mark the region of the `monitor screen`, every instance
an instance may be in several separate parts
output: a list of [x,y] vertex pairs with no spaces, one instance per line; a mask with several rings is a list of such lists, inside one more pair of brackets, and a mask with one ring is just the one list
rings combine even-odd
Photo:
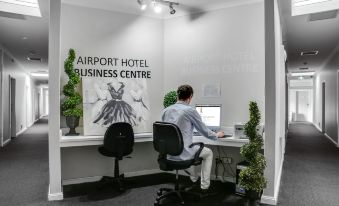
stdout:
[[196,105],[196,109],[197,111],[200,115],[202,119],[202,121],[207,125],[205,126],[216,127],[220,127],[220,123],[221,107],[220,105]]

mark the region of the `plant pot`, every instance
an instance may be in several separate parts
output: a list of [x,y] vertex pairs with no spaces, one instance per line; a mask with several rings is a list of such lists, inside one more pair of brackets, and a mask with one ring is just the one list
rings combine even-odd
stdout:
[[253,190],[246,190],[246,195],[249,199],[254,200],[259,200],[261,198],[262,192],[258,192]]
[[75,128],[79,126],[79,119],[81,118],[73,116],[68,116],[70,117],[66,117],[66,123],[69,128],[70,128],[69,133],[66,134],[66,136],[77,136],[80,134],[76,132]]

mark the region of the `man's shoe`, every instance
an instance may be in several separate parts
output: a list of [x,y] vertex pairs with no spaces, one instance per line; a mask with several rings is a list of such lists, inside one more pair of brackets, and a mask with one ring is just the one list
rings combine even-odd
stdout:
[[197,181],[190,183],[192,184],[185,188],[186,191],[199,192],[200,188],[200,182],[201,184],[200,178],[200,176]]
[[200,197],[203,198],[211,196],[214,196],[218,194],[218,192],[210,188],[206,189],[200,189]]

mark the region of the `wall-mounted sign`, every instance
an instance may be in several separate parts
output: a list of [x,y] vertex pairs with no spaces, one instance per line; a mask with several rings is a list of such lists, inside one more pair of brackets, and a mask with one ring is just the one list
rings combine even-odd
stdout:
[[76,67],[75,71],[82,77],[83,93],[84,125],[84,135],[103,135],[108,127],[113,123],[118,122],[126,122],[132,124],[135,133],[146,132],[147,121],[149,117],[150,108],[149,104],[147,88],[147,79],[151,79],[151,72],[147,60],[142,60],[123,58],[89,57],[79,56],[76,60]]
[[108,77],[119,78],[117,77],[130,79],[131,78],[136,78],[151,79],[151,71],[149,70],[149,66],[147,60],[130,59],[122,58],[123,59],[117,58],[95,57],[87,57],[79,56],[76,61],[76,65],[75,71],[82,77],[103,77],[110,78]]

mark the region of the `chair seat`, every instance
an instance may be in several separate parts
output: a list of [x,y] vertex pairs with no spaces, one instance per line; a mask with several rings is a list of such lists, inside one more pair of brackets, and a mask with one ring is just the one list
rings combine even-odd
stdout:
[[166,167],[159,168],[166,171],[177,170],[181,170],[190,168],[193,165],[197,165],[201,164],[202,160],[202,158],[199,158],[199,160],[197,163],[194,159],[182,161],[165,160],[161,159],[158,160],[159,164],[164,166]]
[[113,151],[115,152],[107,150],[104,146],[102,146],[98,148],[98,151],[103,155],[109,157],[115,157],[122,158],[120,157],[128,155],[133,152],[131,151],[133,150],[132,148],[128,151],[123,152],[125,153],[119,154],[118,151]]

